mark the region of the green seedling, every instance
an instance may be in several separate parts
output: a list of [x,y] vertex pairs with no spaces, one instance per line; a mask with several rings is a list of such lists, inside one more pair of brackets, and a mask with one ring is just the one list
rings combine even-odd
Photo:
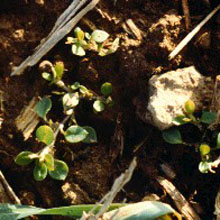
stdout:
[[[52,108],[52,102],[49,96],[45,96],[36,104],[35,111],[42,120],[43,120],[44,124],[37,128],[36,133],[35,131],[36,140],[43,145],[42,149],[35,153],[28,151],[24,151],[17,155],[15,162],[19,165],[24,166],[34,162],[34,166],[33,175],[35,180],[40,181],[44,180],[48,175],[52,178],[58,180],[63,180],[67,177],[69,169],[67,164],[63,161],[54,158],[56,140],[59,133],[63,135],[65,141],[71,144],[81,143],[92,144],[97,142],[97,135],[95,130],[89,126],[79,126],[75,117],[75,109],[80,103],[81,99],[87,99],[93,102],[93,108],[95,112],[100,112],[104,110],[105,106],[111,106],[113,103],[111,96],[112,90],[112,85],[107,82],[102,85],[100,91],[101,89],[101,97],[78,82],[76,82],[71,85],[66,85],[62,79],[64,71],[64,65],[60,62],[53,65],[48,61],[43,61],[46,66],[50,67],[50,71],[42,73],[42,77],[63,90],[63,92],[57,94],[62,95],[62,102],[64,117],[63,122],[54,122],[46,117]],[[69,126],[66,127],[67,121]]]
[[109,34],[106,32],[102,30],[94,30],[90,35],[88,32],[84,32],[81,28],[77,27],[74,31],[74,37],[68,37],[66,43],[67,44],[71,44],[72,46],[72,52],[73,54],[78,56],[82,56],[86,55],[86,50],[89,50],[97,52],[100,56],[105,56],[116,52],[119,46],[119,38],[116,38],[113,42],[109,41]]
[[193,124],[198,127],[198,128],[202,133],[203,134],[201,138],[200,142],[192,144],[186,143],[183,139],[181,133],[178,128],[179,127],[173,127],[166,130],[162,132],[162,136],[165,141],[170,144],[182,144],[190,146],[194,146],[200,153],[201,159],[201,161],[199,165],[199,170],[203,173],[208,173],[208,171],[212,172],[212,168],[211,153],[212,151],[220,148],[220,133],[218,133],[216,142],[216,146],[212,147],[209,146],[204,140],[209,125],[215,122],[216,118],[216,113],[205,111],[203,111],[200,118],[199,118],[194,115],[196,107],[194,102],[190,100],[189,100],[185,103],[184,108],[184,110],[185,114],[183,115],[178,116],[173,119],[173,123],[177,126],[180,126],[189,123]]

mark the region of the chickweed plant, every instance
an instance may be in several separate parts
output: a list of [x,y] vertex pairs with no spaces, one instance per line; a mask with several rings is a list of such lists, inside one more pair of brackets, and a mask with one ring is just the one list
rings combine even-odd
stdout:
[[62,102],[64,118],[61,122],[54,122],[46,117],[52,106],[52,102],[50,96],[45,96],[36,104],[35,111],[42,120],[45,123],[36,129],[36,140],[42,144],[42,148],[38,152],[24,151],[18,154],[15,160],[16,163],[23,166],[28,165],[33,162],[35,163],[33,174],[35,180],[40,181],[44,180],[48,174],[52,178],[58,180],[63,180],[67,177],[69,169],[67,164],[64,161],[54,158],[56,141],[58,134],[62,134],[66,142],[73,144],[81,142],[89,144],[98,142],[96,132],[91,126],[80,126],[77,122],[75,115],[75,109],[83,98],[89,100],[93,103],[94,112],[100,112],[104,110],[106,106],[112,106],[113,102],[110,95],[112,92],[112,84],[107,82],[101,86],[101,97],[78,82],[75,82],[71,85],[66,85],[62,79],[64,71],[64,66],[62,62],[58,62],[54,65],[48,61],[43,61],[41,65],[45,67],[49,67],[50,72],[43,72],[42,77],[46,80],[55,85],[64,91],[58,94],[62,96]]
[[117,38],[113,41],[109,41],[109,34],[106,32],[102,30],[94,30],[90,35],[88,32],[84,32],[81,28],[77,27],[76,27],[74,31],[74,37],[68,37],[66,43],[72,45],[72,53],[78,56],[83,56],[86,54],[86,50],[89,50],[97,52],[99,56],[105,56],[113,53],[116,52],[119,46],[119,38]]
[[[198,143],[188,143],[183,140],[181,133],[178,127],[173,127],[162,132],[162,136],[165,141],[170,144],[182,144],[190,146],[194,146],[197,151],[200,152],[201,160],[199,167],[200,172],[204,173],[213,172],[212,167],[212,152],[220,148],[220,133],[212,132],[212,140],[214,137],[215,141],[215,145],[211,147],[207,140],[207,134],[209,129],[209,125],[211,125],[216,119],[216,113],[211,112],[207,111],[203,111],[200,115],[200,117],[196,117],[195,114],[195,107],[196,107],[194,102],[190,100],[189,100],[185,103],[184,108],[185,115],[180,115],[175,118],[174,117],[173,123],[177,126],[181,126],[185,124],[190,123],[196,126],[201,132],[201,137]],[[192,133],[192,138],[194,134]]]

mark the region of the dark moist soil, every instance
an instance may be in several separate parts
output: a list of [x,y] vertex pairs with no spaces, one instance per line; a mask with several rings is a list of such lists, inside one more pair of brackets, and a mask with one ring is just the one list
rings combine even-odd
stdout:
[[[121,37],[121,46],[115,54],[104,57],[100,57],[93,53],[88,52],[85,58],[74,57],[71,53],[70,47],[63,40],[50,52],[43,58],[52,61],[63,61],[67,70],[64,80],[70,83],[77,81],[98,93],[101,83],[108,81],[113,85],[113,98],[116,105],[100,114],[93,114],[90,103],[82,103],[76,113],[79,124],[93,126],[97,131],[99,142],[93,145],[70,145],[58,140],[56,157],[66,161],[70,168],[68,178],[63,182],[55,181],[48,178],[42,182],[35,182],[32,177],[32,166],[22,168],[14,163],[13,159],[21,150],[37,150],[36,143],[33,137],[24,142],[21,134],[16,130],[14,122],[24,106],[36,95],[42,96],[50,93],[55,87],[49,87],[47,83],[42,80],[37,66],[25,71],[22,76],[10,77],[10,72],[28,56],[32,54],[34,49],[49,32],[58,17],[70,3],[70,0],[44,0],[44,4],[40,4],[32,0],[2,0],[0,8],[0,89],[2,93],[4,107],[1,114],[4,119],[0,135],[0,168],[23,204],[29,204],[44,207],[51,207],[71,204],[94,203],[100,200],[109,190],[115,178],[119,176],[128,166],[134,156],[138,156],[138,166],[131,180],[117,197],[115,201],[120,202],[126,198],[128,202],[139,202],[147,195],[156,194],[165,202],[174,205],[168,195],[164,195],[163,189],[156,182],[155,177],[159,175],[166,176],[159,167],[163,163],[168,163],[176,173],[176,178],[172,181],[180,192],[195,205],[202,219],[213,219],[214,201],[219,185],[219,173],[203,175],[197,169],[200,157],[192,148],[184,146],[171,146],[163,142],[160,131],[143,121],[147,102],[147,87],[148,79],[154,74],[158,74],[181,67],[195,65],[205,75],[215,76],[219,74],[219,52],[220,20],[217,15],[207,24],[203,30],[178,57],[171,62],[166,57],[186,34],[180,1],[174,0],[117,0],[115,7],[112,1],[101,0],[96,9],[87,14],[81,21],[79,26],[88,31],[93,27],[107,31],[113,37]],[[200,0],[189,1],[193,27],[213,8],[217,5],[219,1],[211,1],[210,9],[205,2]],[[142,39],[138,39],[132,31],[126,31],[125,24],[127,19],[131,19],[142,32]],[[211,45],[205,49],[202,42],[196,41],[205,30],[211,33]],[[58,121],[62,120],[62,110],[59,106],[60,102],[55,97],[52,117]],[[120,156],[119,142],[123,136],[125,141],[123,155]],[[135,151],[137,145],[145,139],[144,144]]]

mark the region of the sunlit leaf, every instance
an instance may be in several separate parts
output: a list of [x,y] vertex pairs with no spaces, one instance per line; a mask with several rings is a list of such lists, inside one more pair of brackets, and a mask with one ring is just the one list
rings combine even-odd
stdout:
[[175,117],[173,120],[173,124],[177,125],[177,126],[185,124],[190,122],[191,120],[192,119],[188,118],[184,115],[182,115]]
[[42,74],[42,78],[48,81],[52,81],[53,79],[53,78],[52,74],[47,72],[43,72]]
[[79,96],[78,92],[74,92],[76,93],[66,93],[63,97],[63,101],[62,99],[63,103],[63,106],[66,107],[71,108],[76,107],[79,103]]
[[53,155],[49,154],[46,154],[45,157],[45,161],[44,161],[49,171],[53,171],[54,169],[54,159]]
[[106,32],[102,30],[96,30],[92,32],[91,37],[95,42],[100,43],[104,42],[109,36],[110,35]]
[[205,156],[205,155],[209,154],[211,149],[209,148],[211,147],[206,144],[201,144],[199,150],[200,148],[200,152],[201,156]]
[[36,181],[41,181],[45,179],[47,175],[47,168],[46,164],[41,162],[37,162],[36,164],[33,172],[34,178]]
[[88,90],[85,86],[81,85],[79,87],[81,93],[84,94],[88,92]]
[[85,34],[82,30],[81,28],[77,27],[74,29],[74,33],[75,35],[78,39],[79,40],[83,40],[85,35]]
[[74,126],[69,127],[66,131],[64,135],[67,142],[72,143],[77,143],[82,141],[87,137],[88,133],[84,128],[77,125],[72,125]]
[[185,104],[184,106],[185,110],[186,113],[191,114],[195,111],[195,104],[192,100],[188,100]]
[[48,126],[46,125],[42,125],[44,126],[40,126],[36,131],[36,138],[41,142],[46,143],[44,144],[49,145],[53,143],[54,139],[54,133],[52,129]]
[[78,45],[73,44],[72,47],[72,53],[78,56],[84,56],[86,53],[84,49],[82,49],[84,48]]
[[54,68],[56,72],[56,75],[59,80],[63,78],[62,77],[64,72],[64,66],[63,62],[57,62]]
[[50,171],[52,170],[49,170],[49,174],[53,179],[60,180],[65,180],[68,174],[69,170],[68,166],[64,161],[58,160],[54,160],[54,170]]
[[103,84],[102,83],[101,89],[101,93],[106,96],[109,96],[112,92],[112,84],[108,82],[107,82]]
[[93,108],[96,112],[100,112],[104,110],[105,108],[104,103],[102,101],[98,100],[96,100],[93,104]]
[[24,165],[22,166],[27,165],[29,164],[34,160],[30,158],[30,155],[33,155],[33,153],[29,151],[24,151],[20,153],[16,156],[15,161],[15,163],[19,165]]
[[46,120],[46,116],[49,111],[50,111],[52,107],[52,103],[51,99],[45,96],[37,103],[37,104],[35,108],[35,112],[37,113],[39,117],[44,118],[42,119]]
[[208,124],[212,124],[216,119],[216,113],[211,112],[203,111],[202,116],[200,120],[202,122]]
[[83,128],[88,132],[88,135],[86,137],[83,141],[83,143],[97,143],[97,136],[96,132],[93,128],[88,126],[84,126]]
[[162,132],[162,136],[165,141],[170,144],[179,144],[183,143],[180,131],[178,129],[174,128],[169,128],[171,129],[168,129]]
[[208,173],[210,168],[210,163],[206,161],[202,161],[199,163],[199,167],[198,168],[201,173]]
[[73,90],[76,90],[80,88],[80,83],[79,82],[75,82],[75,83],[71,85],[71,89]]

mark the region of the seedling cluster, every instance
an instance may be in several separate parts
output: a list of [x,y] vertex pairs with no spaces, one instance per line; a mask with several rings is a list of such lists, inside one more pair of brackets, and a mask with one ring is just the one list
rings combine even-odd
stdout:
[[75,55],[79,56],[83,56],[86,54],[86,50],[89,50],[97,52],[99,56],[105,56],[113,53],[116,52],[119,46],[119,38],[117,38],[113,41],[109,41],[109,34],[106,32],[102,30],[94,30],[90,35],[88,32],[84,32],[81,28],[77,27],[74,31],[74,37],[68,37],[66,43],[72,45],[72,53]]
[[180,126],[189,123],[194,124],[202,133],[201,140],[197,143],[192,144],[190,143],[186,143],[183,139],[180,131],[177,127],[173,127],[162,132],[162,136],[165,141],[170,144],[182,144],[190,146],[193,146],[200,152],[201,160],[199,167],[200,172],[204,173],[213,172],[212,167],[213,163],[211,159],[211,152],[215,150],[220,148],[220,133],[217,134],[215,133],[212,135],[216,138],[217,135],[216,145],[214,147],[210,147],[210,144],[203,140],[206,138],[206,132],[208,128],[209,125],[213,123],[216,119],[216,113],[211,112],[207,111],[203,111],[200,117],[196,117],[194,113],[195,113],[195,107],[196,107],[194,102],[190,100],[189,100],[185,103],[184,108],[185,115],[180,115],[173,119],[173,123],[177,126]]
[[[43,61],[41,66],[49,68],[50,71],[42,73],[42,77],[46,80],[55,85],[64,91],[56,93],[62,96],[62,101],[64,118],[62,122],[54,122],[46,117],[52,107],[52,102],[49,96],[45,96],[36,104],[35,110],[39,117],[43,120],[44,124],[37,128],[36,133],[36,138],[43,146],[41,150],[36,153],[29,151],[24,151],[17,155],[15,162],[19,165],[28,165],[34,161],[35,165],[33,173],[35,180],[40,181],[44,180],[48,173],[51,178],[58,180],[63,180],[67,177],[69,169],[67,164],[63,161],[54,158],[56,140],[59,133],[62,134],[66,142],[73,144],[81,142],[89,144],[97,142],[97,135],[95,130],[89,126],[80,126],[77,122],[75,115],[75,109],[83,98],[93,102],[93,108],[95,112],[100,112],[104,110],[106,106],[112,106],[113,102],[111,97],[112,89],[111,83],[106,82],[101,87],[101,97],[78,82],[76,82],[71,85],[66,85],[62,79],[64,71],[64,65],[61,61],[54,65],[48,61]],[[68,127],[66,125],[68,121]]]

